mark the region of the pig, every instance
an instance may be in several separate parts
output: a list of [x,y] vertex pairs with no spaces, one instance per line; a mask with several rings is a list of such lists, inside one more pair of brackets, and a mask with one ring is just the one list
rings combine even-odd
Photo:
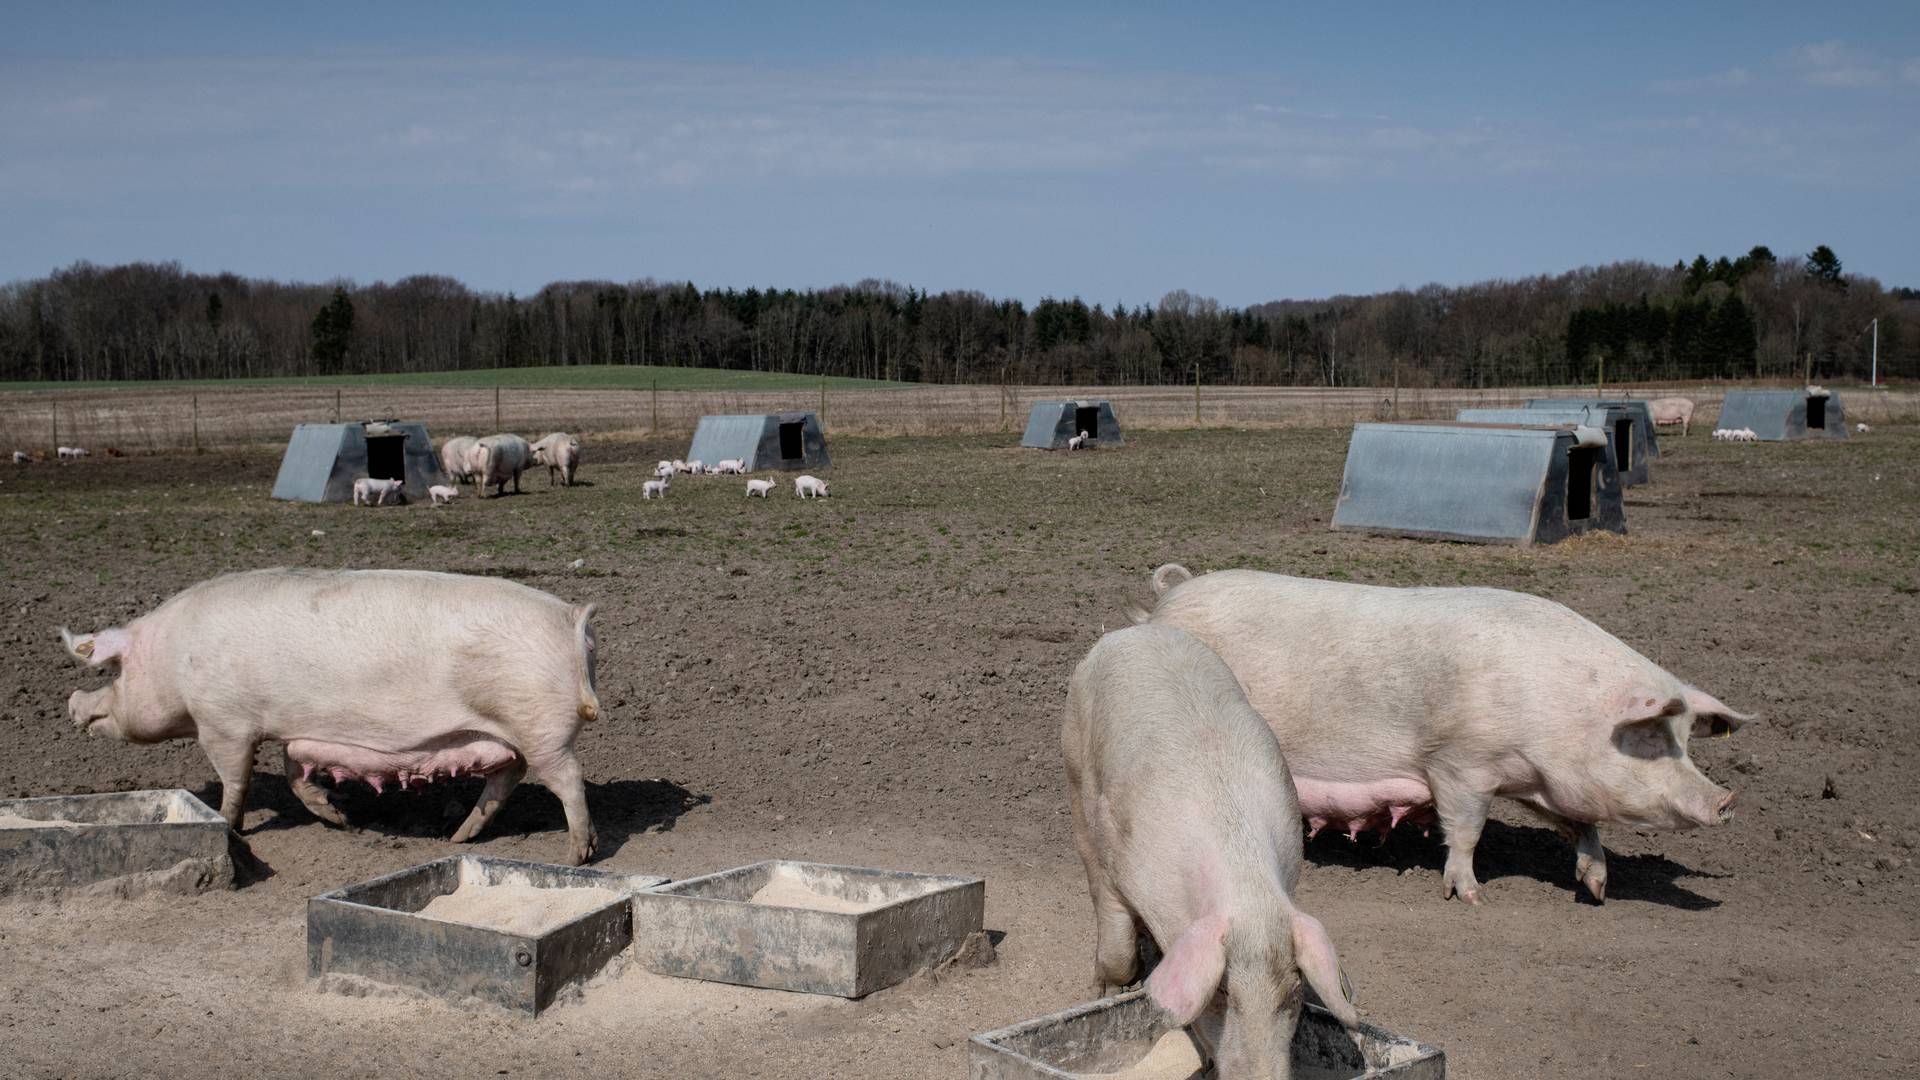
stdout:
[[481,497],[486,497],[485,487],[494,485],[496,497],[504,496],[506,483],[511,478],[516,495],[521,493],[520,474],[532,462],[529,444],[521,436],[510,434],[495,434],[477,440],[469,455],[469,468],[477,476],[481,489]]
[[1690,433],[1690,423],[1695,407],[1694,402],[1689,399],[1681,397],[1666,397],[1648,401],[1647,406],[1655,425],[1664,426],[1681,425],[1683,437]]
[[556,432],[546,436],[531,446],[533,462],[547,467],[549,471],[549,485],[553,487],[557,474],[563,486],[571,486],[580,460],[580,445],[577,438],[564,432]]
[[1088,433],[1083,430],[1075,436],[1069,438],[1067,447],[1070,451],[1080,449],[1084,447],[1088,440]]
[[746,493],[748,497],[757,497],[767,498],[775,485],[774,481],[765,479],[753,479],[746,482]]
[[474,437],[461,436],[448,439],[442,444],[440,455],[443,470],[455,484],[470,482],[475,474],[471,465],[472,453],[477,441]]
[[353,505],[385,505],[391,495],[397,502],[402,495],[404,481],[363,477],[355,480],[353,487],[352,501]]
[[828,497],[828,482],[810,475],[803,475],[796,478],[794,482],[795,496],[803,498]]
[[717,470],[724,474],[743,475],[747,472],[745,461],[741,459],[724,459],[717,463]]
[[664,498],[668,488],[669,480],[665,475],[657,479],[643,482],[643,500],[658,498]]
[[449,502],[460,494],[457,487],[445,485],[433,485],[428,490],[432,505],[440,505]]
[[12,452],[12,462],[17,465],[29,463],[32,459],[27,452],[17,450]]
[[57,457],[62,460],[77,460],[89,456],[89,451],[84,448],[62,446],[56,448]]
[[[1866,434],[1871,432],[1871,427],[1867,423],[1861,422],[1856,424],[1856,432],[1860,434]],[[20,455],[16,453],[16,461]]]
[[690,459],[683,462],[677,462],[682,471],[694,475],[699,475],[703,473],[704,469],[704,463],[697,459]]
[[1575,877],[1596,900],[1605,900],[1606,863],[1596,824],[1613,821],[1638,828],[1679,829],[1720,825],[1730,820],[1737,795],[1702,775],[1687,756],[1689,737],[1728,735],[1752,719],[1659,667],[1564,605],[1531,595],[1489,588],[1388,588],[1233,569],[1196,577],[1175,563],[1153,573],[1154,606],[1132,611],[1133,620],[1184,628],[1220,654],[1278,738],[1309,823],[1344,822],[1350,835],[1437,813],[1448,847],[1442,894],[1478,905],[1483,891],[1473,872],[1473,854],[1494,796],[1513,798],[1542,817],[1576,845]]
[[1342,989],[1336,950],[1322,924],[1293,902],[1302,867],[1300,808],[1281,747],[1224,662],[1194,636],[1171,626],[1149,624],[1117,630],[1101,638],[1071,676],[1061,737],[1075,841],[1086,871],[1095,917],[1095,997],[1127,985],[1137,977],[1136,928],[1143,924],[1164,955],[1145,981],[1148,996],[1181,1025],[1191,1025],[1224,1080],[1290,1076],[1290,1048],[1302,1005],[1301,977],[1348,1030],[1357,1029],[1358,1016]]
[[68,653],[92,667],[117,669],[117,678],[103,688],[75,691],[67,706],[76,728],[139,743],[195,737],[222,781],[221,814],[236,832],[241,826],[256,748],[263,741],[282,742],[289,784],[300,801],[325,823],[346,824],[313,775],[403,786],[467,772],[486,777],[480,799],[452,838],[466,843],[482,831],[520,780],[529,773],[558,795],[566,814],[572,863],[589,860],[597,846],[574,744],[582,723],[596,720],[594,610],[511,581],[424,571],[266,569],[226,575],[193,585],[127,625],[78,636],[60,629]]

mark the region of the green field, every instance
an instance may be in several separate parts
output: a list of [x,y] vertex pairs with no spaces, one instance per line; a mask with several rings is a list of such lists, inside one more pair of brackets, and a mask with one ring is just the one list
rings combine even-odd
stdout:
[[[783,391],[815,389],[821,386],[823,377],[816,376],[705,368],[628,365],[584,365],[561,367],[532,367],[416,373],[270,378],[148,381],[138,380],[67,382],[0,382],[0,392],[111,389],[172,389],[206,387],[407,387],[571,389],[653,389],[680,391]],[[828,389],[895,389],[911,384],[844,377],[825,377]]]

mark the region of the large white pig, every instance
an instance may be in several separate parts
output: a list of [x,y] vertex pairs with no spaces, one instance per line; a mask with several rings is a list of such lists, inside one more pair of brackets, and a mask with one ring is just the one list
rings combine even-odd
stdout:
[[1683,437],[1690,432],[1690,421],[1696,406],[1692,400],[1681,397],[1668,397],[1650,400],[1647,404],[1654,424],[1661,426],[1681,425]]
[[1062,740],[1076,844],[1085,865],[1095,916],[1095,996],[1132,983],[1137,974],[1136,926],[1143,924],[1165,956],[1146,981],[1149,996],[1208,1046],[1222,1080],[1289,1076],[1290,1048],[1301,1007],[1301,975],[1349,1030],[1359,1021],[1341,989],[1337,956],[1323,926],[1292,903],[1301,869],[1300,809],[1280,746],[1222,660],[1191,635],[1169,626],[1145,625],[1115,631],[1099,640],[1071,677]]
[[552,487],[557,477],[564,486],[571,486],[581,457],[579,440],[570,434],[562,432],[554,432],[532,444],[531,450],[533,463],[549,468],[549,483]]
[[272,569],[227,575],[192,586],[130,624],[76,637],[61,629],[68,651],[91,666],[117,668],[118,679],[100,689],[75,691],[67,707],[76,728],[142,743],[196,737],[222,782],[221,814],[239,830],[257,745],[270,739],[284,743],[289,783],[304,804],[327,823],[346,823],[311,776],[364,780],[377,789],[469,773],[487,778],[478,802],[452,839],[462,843],[478,835],[527,772],[553,790],[565,808],[573,863],[590,859],[596,843],[573,743],[582,723],[595,718],[593,605],[576,606],[529,587],[500,579],[417,571]]
[[1509,797],[1536,811],[1576,844],[1575,875],[1596,899],[1605,898],[1606,868],[1597,822],[1677,830],[1729,821],[1736,795],[1702,776],[1687,756],[1689,736],[1730,733],[1751,719],[1669,673],[1563,605],[1531,595],[1489,588],[1389,588],[1232,569],[1196,577],[1171,563],[1154,571],[1155,607],[1133,617],[1187,630],[1220,654],[1279,739],[1309,823],[1389,830],[1402,819],[1437,813],[1449,846],[1442,893],[1478,904],[1482,894],[1471,863],[1493,797]]
[[521,493],[520,478],[522,472],[532,461],[531,448],[524,438],[513,434],[495,434],[478,439],[469,454],[469,469],[478,479],[483,499],[488,486],[495,486],[497,496],[504,496],[506,483],[511,479],[516,494]]
[[472,452],[477,440],[468,436],[460,436],[447,439],[442,445],[440,453],[443,470],[455,484],[471,481],[474,475],[471,463]]

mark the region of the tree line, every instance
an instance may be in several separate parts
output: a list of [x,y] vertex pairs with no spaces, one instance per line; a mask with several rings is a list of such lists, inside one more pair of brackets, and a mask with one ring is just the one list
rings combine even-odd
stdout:
[[1616,381],[1761,377],[1865,378],[1872,320],[1879,319],[1881,371],[1912,375],[1920,344],[1920,293],[1844,272],[1838,256],[1824,245],[1805,256],[1776,257],[1767,249],[1664,266],[1632,260],[1537,277],[1232,307],[1177,289],[1149,306],[1046,297],[1033,306],[968,290],[934,293],[880,279],[823,289],[701,289],[689,282],[556,282],[527,297],[477,291],[448,276],[413,276],[395,282],[303,284],[185,271],[178,263],[74,266],[0,287],[0,381],[211,378],[402,372],[581,364],[682,365],[945,383],[1111,384],[1217,383],[1349,386],[1491,386]]

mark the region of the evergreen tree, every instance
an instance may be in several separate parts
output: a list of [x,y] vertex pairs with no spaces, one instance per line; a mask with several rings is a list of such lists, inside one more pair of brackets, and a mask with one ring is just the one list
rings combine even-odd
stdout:
[[1806,269],[1808,276],[1823,284],[1844,290],[1847,285],[1842,275],[1842,264],[1836,253],[1825,244],[1819,246],[1807,256]]
[[350,350],[354,317],[353,305],[343,286],[336,286],[332,299],[316,315],[312,323],[312,340],[310,354],[318,372],[324,374],[339,373],[345,369],[345,362]]

